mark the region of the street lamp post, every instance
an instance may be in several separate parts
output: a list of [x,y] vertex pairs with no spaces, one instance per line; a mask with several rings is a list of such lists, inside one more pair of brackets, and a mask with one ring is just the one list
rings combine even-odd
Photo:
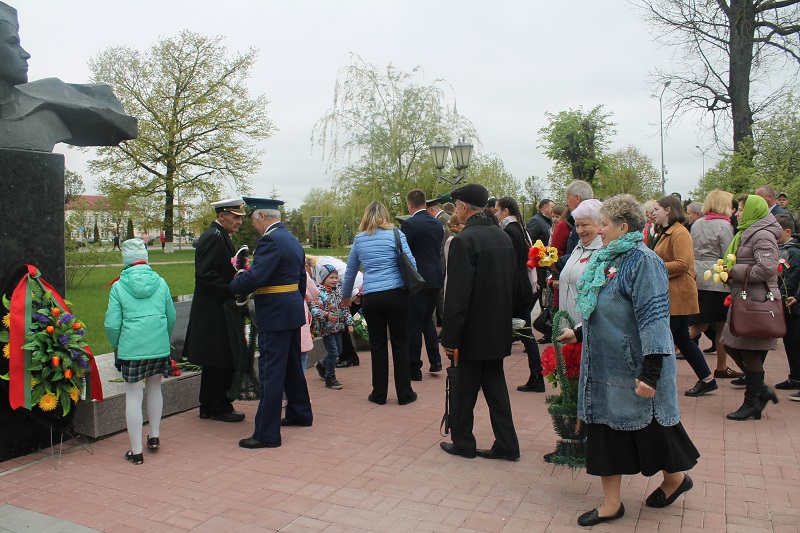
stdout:
[[699,150],[700,150],[702,157],[702,178],[706,177],[705,176],[705,155],[708,150],[710,150],[711,146],[705,149],[702,148],[698,145],[694,146]]
[[659,95],[652,94],[650,98],[657,98],[659,101],[660,123],[661,158],[661,173],[662,195],[666,195],[665,182],[665,176],[664,149],[663,119],[663,96],[666,89],[670,84],[672,82],[668,80],[664,83],[662,91]]
[[[450,146],[440,141],[430,146],[434,164],[438,171],[438,182],[447,182],[454,190],[458,184],[466,179],[466,170],[469,166],[473,149],[473,145],[468,143],[462,136],[454,146]],[[456,170],[455,174],[450,178],[444,177],[442,171],[445,165],[448,153],[451,153],[453,164]]]

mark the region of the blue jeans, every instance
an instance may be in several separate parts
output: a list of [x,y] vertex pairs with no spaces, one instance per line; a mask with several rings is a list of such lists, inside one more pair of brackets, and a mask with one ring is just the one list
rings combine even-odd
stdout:
[[326,356],[323,360],[323,364],[325,367],[325,373],[326,377],[330,376],[335,374],[335,366],[339,356],[342,351],[342,332],[324,336],[323,337],[323,344],[326,350]]

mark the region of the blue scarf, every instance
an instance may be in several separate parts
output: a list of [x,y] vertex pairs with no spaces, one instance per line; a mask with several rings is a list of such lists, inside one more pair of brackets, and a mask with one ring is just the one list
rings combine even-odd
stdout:
[[625,253],[634,248],[643,241],[644,236],[642,232],[637,231],[628,233],[613,241],[593,254],[587,266],[577,284],[576,309],[586,321],[596,307],[599,293],[608,282],[610,278],[607,271],[611,263],[620,255]]

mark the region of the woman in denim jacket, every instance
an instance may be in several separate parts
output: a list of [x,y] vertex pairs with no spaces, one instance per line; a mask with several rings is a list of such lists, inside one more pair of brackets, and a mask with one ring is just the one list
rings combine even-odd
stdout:
[[674,502],[678,496],[692,487],[692,479],[682,472],[695,466],[699,454],[680,423],[676,381],[676,366],[669,320],[668,276],[664,262],[644,244],[642,230],[645,224],[644,210],[631,195],[619,195],[603,203],[598,231],[604,247],[594,253],[578,284],[577,311],[583,316],[583,326],[576,331],[564,330],[561,340],[567,341],[584,340],[579,383],[578,417],[587,424],[587,473],[601,476],[604,499],[602,506],[582,514],[578,521],[583,527],[622,517],[625,511],[620,498],[621,476],[640,473],[650,477],[661,469],[664,478],[660,486],[645,501],[649,507],[664,507]]

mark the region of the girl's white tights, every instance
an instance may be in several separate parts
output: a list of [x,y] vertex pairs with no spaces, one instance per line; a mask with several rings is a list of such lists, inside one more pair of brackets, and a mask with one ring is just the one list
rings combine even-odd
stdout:
[[[134,383],[125,383],[126,391],[126,420],[128,433],[131,444],[131,450],[134,455],[142,453],[143,446],[142,431],[143,420],[142,411],[143,389],[141,381]],[[161,388],[162,374],[146,377],[144,381],[147,392],[147,409],[150,429],[149,437],[158,437],[163,406],[163,400]]]

